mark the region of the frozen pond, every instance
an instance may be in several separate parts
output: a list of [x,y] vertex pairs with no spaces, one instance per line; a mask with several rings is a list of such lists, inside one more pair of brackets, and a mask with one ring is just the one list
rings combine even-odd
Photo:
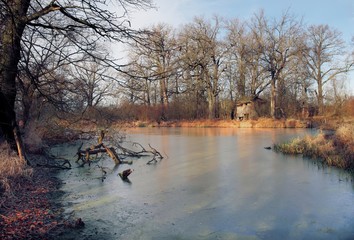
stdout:
[[[283,129],[169,128],[141,128],[129,130],[128,140],[136,141],[145,146],[151,145],[166,156],[162,161],[152,165],[146,165],[149,158],[135,159],[133,165],[122,165],[115,169],[112,161],[106,158],[102,163],[111,171],[104,182],[99,179],[101,172],[96,166],[76,168],[60,174],[65,183],[62,189],[67,192],[63,200],[67,212],[82,218],[86,226],[80,233],[80,239],[354,239],[354,191],[353,175],[331,168],[324,168],[301,157],[283,155],[263,148],[296,136],[304,135],[309,130]],[[135,169],[129,178],[132,183],[124,182],[116,174],[128,168]],[[69,156],[73,156],[78,146],[63,146],[52,151],[67,151]]]

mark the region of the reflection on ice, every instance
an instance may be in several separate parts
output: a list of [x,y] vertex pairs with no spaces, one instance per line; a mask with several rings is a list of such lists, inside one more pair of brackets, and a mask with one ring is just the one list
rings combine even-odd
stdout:
[[[306,130],[286,129],[220,129],[204,128],[200,129],[156,128],[131,129],[129,139],[146,145],[151,144],[160,151],[168,156],[156,165],[146,165],[146,159],[138,159],[130,166],[119,166],[116,170],[111,161],[105,161],[106,167],[113,170],[103,183],[97,179],[95,168],[79,168],[63,173],[61,177],[66,183],[63,189],[67,194],[64,201],[69,212],[72,210],[87,223],[81,234],[85,239],[94,239],[98,236],[102,239],[309,239],[354,239],[354,193],[351,175],[334,169],[320,167],[298,156],[285,156],[263,148],[276,142],[285,141],[292,137],[305,134]],[[135,170],[129,177],[131,184],[124,183],[116,174],[130,167]]]

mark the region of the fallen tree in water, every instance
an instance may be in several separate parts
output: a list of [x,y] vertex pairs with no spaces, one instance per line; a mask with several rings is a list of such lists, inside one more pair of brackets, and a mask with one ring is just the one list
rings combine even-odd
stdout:
[[91,164],[90,157],[92,155],[96,155],[96,156],[100,153],[107,153],[110,157],[113,161],[114,159],[115,164],[119,164],[123,163],[118,156],[118,155],[113,147],[108,147],[101,143],[101,144],[87,148],[83,150],[81,148],[83,144],[79,147],[78,152],[77,151],[78,158],[76,162],[82,161],[82,166],[86,164],[86,163],[90,165]]
[[133,143],[133,146],[141,148],[138,150],[132,150],[122,146],[121,144],[117,142],[115,147],[110,147],[103,143],[106,131],[101,130],[98,139],[98,145],[93,145],[87,148],[83,149],[82,150],[83,142],[80,146],[77,151],[77,158],[76,162],[81,162],[83,167],[86,164],[91,165],[91,156],[95,156],[97,158],[98,154],[105,153],[114,161],[116,165],[121,164],[132,164],[132,161],[128,161],[122,160],[127,157],[134,158],[139,158],[145,156],[152,156],[151,160],[146,163],[151,164],[152,162],[156,162],[159,160],[163,159],[163,155],[149,144],[150,150],[145,149],[141,144],[137,143]]

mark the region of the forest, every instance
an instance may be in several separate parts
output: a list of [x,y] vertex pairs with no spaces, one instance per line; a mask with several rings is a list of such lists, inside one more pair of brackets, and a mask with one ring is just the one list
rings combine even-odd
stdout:
[[216,16],[211,19],[197,17],[190,23],[177,29],[161,24],[148,29],[145,45],[135,44],[129,48],[129,64],[127,68],[130,75],[123,75],[124,100],[120,102],[120,106],[130,107],[143,106],[157,106],[158,118],[163,119],[236,119],[237,105],[247,102],[253,102],[261,99],[262,104],[257,109],[257,117],[286,118],[295,117],[295,118],[319,115],[339,115],[343,113],[345,103],[350,100],[345,83],[352,66],[352,52],[341,37],[341,33],[325,24],[307,26],[286,11],[279,19],[268,18],[263,11],[258,11],[248,22],[237,19],[225,19]]
[[[156,121],[206,119],[237,119],[265,117],[275,118],[305,118],[315,116],[332,116],[353,115],[353,98],[347,88],[347,83],[353,63],[353,48],[342,38],[342,33],[326,24],[309,25],[289,12],[284,12],[280,18],[270,18],[261,10],[253,14],[249,20],[227,19],[217,16],[210,19],[195,17],[193,21],[177,28],[162,23],[145,29],[133,30],[118,13],[108,12],[102,7],[105,3],[88,4],[86,16],[80,16],[80,8],[70,8],[51,0],[48,6],[38,3],[33,3],[27,13],[27,20],[23,24],[19,38],[8,41],[6,34],[16,34],[6,29],[12,24],[5,13],[1,15],[2,34],[1,43],[1,102],[8,102],[8,106],[2,105],[2,116],[9,115],[1,122],[4,135],[12,135],[12,130],[5,129],[15,121],[25,128],[31,120],[45,122],[60,118],[73,119],[81,118],[94,120],[101,119],[108,121],[130,121],[145,120]],[[152,7],[149,1],[130,1],[126,4],[141,8]],[[118,43],[126,47],[119,57],[111,54]],[[251,104],[253,111],[251,115],[241,105]],[[14,7],[1,2],[3,9]],[[11,89],[11,96],[7,96],[7,89]],[[16,45],[17,52],[11,52]]]
[[[83,222],[64,223],[59,210],[49,200],[48,194],[57,191],[59,183],[43,168],[36,167],[35,163],[45,155],[46,147],[52,144],[74,140],[85,134],[94,135],[98,131],[113,126],[121,127],[120,123],[143,121],[161,122],[192,120],[229,120],[240,121],[266,118],[268,122],[276,119],[343,118],[354,117],[354,97],[348,88],[354,61],[353,44],[345,41],[340,31],[326,24],[310,25],[287,10],[278,18],[270,17],[261,9],[245,20],[237,18],[229,19],[218,16],[208,18],[197,16],[190,22],[177,28],[163,23],[143,29],[134,29],[129,20],[129,12],[135,10],[146,10],[154,7],[152,0],[89,1],[85,0],[0,0],[0,239],[29,239],[51,239],[49,233],[58,227],[82,227]],[[95,151],[110,152],[103,144]],[[158,151],[150,146],[152,154]],[[344,148],[352,154],[352,148]]]
[[[352,54],[341,37],[340,33],[326,25],[311,26],[306,28],[287,12],[281,19],[269,20],[261,11],[249,22],[242,22],[238,19],[224,20],[219,17],[209,20],[197,18],[191,23],[178,30],[162,24],[144,30],[140,36],[143,40],[129,42],[127,64],[116,69],[116,63],[109,59],[108,51],[104,46],[96,47],[75,57],[68,62],[58,66],[59,59],[55,60],[51,49],[47,50],[41,61],[35,56],[27,56],[23,65],[36,67],[37,79],[31,80],[34,69],[27,69],[30,76],[23,75],[18,80],[20,87],[19,97],[20,103],[18,108],[22,110],[21,119],[27,122],[32,105],[48,103],[46,107],[53,106],[65,112],[95,112],[102,113],[106,108],[118,113],[111,116],[120,120],[159,120],[198,119],[235,119],[237,114],[236,107],[238,103],[263,99],[263,104],[257,110],[257,115],[275,118],[304,117],[327,114],[339,115],[351,108],[345,106],[351,98],[346,90],[346,78],[352,66]],[[66,43],[59,47],[60,53],[69,47]],[[53,66],[49,69],[41,70],[39,66]],[[37,53],[44,51],[32,46]],[[36,59],[36,63],[26,62]]]

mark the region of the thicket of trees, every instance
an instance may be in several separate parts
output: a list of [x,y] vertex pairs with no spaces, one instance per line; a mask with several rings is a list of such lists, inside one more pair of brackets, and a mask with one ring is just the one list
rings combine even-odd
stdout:
[[166,119],[185,118],[189,119],[198,118],[234,118],[237,103],[244,100],[261,98],[268,101],[262,112],[263,115],[275,118],[284,117],[295,117],[305,110],[320,115],[326,114],[326,106],[334,104],[330,99],[338,93],[343,98],[347,98],[345,90],[339,87],[352,67],[351,54],[342,37],[341,33],[327,25],[316,25],[306,26],[298,19],[287,12],[279,18],[271,19],[266,17],[263,11],[259,11],[248,22],[237,19],[223,19],[219,17],[208,19],[196,17],[193,22],[176,29],[163,24],[149,28],[148,41],[143,45],[131,45],[129,49],[131,63],[127,68],[132,76],[120,75],[124,79],[125,97],[125,104],[133,108],[143,105],[149,111],[154,107],[159,110],[156,118]]
[[[343,82],[352,66],[351,54],[340,33],[327,25],[304,25],[301,20],[286,12],[279,18],[268,18],[262,10],[246,21],[216,17],[209,19],[197,17],[191,22],[177,29],[162,23],[144,30],[132,30],[127,15],[130,8],[152,8],[150,0],[134,0],[112,1],[118,12],[111,11],[112,7],[107,1],[55,0],[0,0],[0,132],[14,147],[18,120],[26,124],[32,119],[40,119],[43,113],[63,116],[68,113],[79,113],[79,116],[95,117],[98,113],[105,118],[112,117],[126,120],[137,119],[166,120],[170,119],[227,118],[233,119],[236,115],[236,106],[241,101],[261,98],[267,102],[262,109],[262,115],[275,118],[296,116],[305,109],[312,109],[316,114],[323,115],[330,105],[345,106],[346,99]],[[105,48],[105,42],[125,42],[129,47],[128,64],[121,64]]]
[[[151,7],[151,0],[88,1],[84,0],[0,0],[0,122],[1,135],[9,142],[12,147],[16,148],[15,140],[20,138],[17,125],[15,110],[22,108],[24,122],[29,119],[31,111],[41,109],[47,101],[62,111],[81,107],[83,101],[89,107],[99,102],[99,95],[104,97],[106,87],[102,87],[94,74],[102,76],[102,81],[106,79],[106,72],[100,69],[111,67],[120,70],[120,66],[108,55],[101,51],[100,45],[105,41],[114,41],[123,42],[129,40],[140,41],[140,32],[131,29],[127,17],[128,11],[132,8],[146,8]],[[94,84],[94,89],[101,88],[104,93],[98,95],[90,89]],[[110,3],[119,11],[110,11],[113,7],[108,5]],[[16,100],[20,102],[19,107],[15,106]],[[95,64],[101,65],[96,69]],[[77,98],[78,91],[81,98]],[[83,74],[88,76],[83,78]]]

